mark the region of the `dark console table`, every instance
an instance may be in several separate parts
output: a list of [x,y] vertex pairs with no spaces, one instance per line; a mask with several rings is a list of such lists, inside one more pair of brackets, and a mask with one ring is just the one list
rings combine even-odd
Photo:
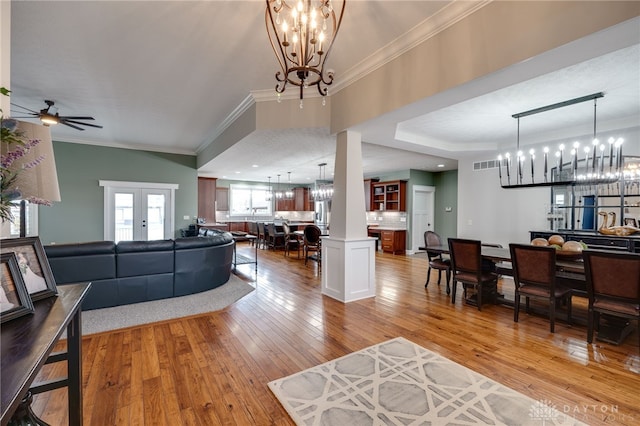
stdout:
[[[30,404],[31,395],[67,386],[68,394],[69,425],[82,425],[82,382],[81,359],[81,304],[89,289],[90,283],[59,286],[57,295],[34,303],[35,310],[34,314],[24,316],[2,324],[1,331],[1,380],[0,384],[1,398],[0,404],[2,426],[8,425],[13,416],[30,415]],[[67,377],[49,382],[33,384],[34,379],[46,363],[67,361]],[[65,329],[67,333],[67,352],[51,353]]]
[[640,253],[640,233],[634,234],[627,236],[620,236],[604,235],[594,231],[577,231],[559,230],[557,231],[530,231],[530,238],[544,238],[546,239],[555,234],[560,235],[567,241],[581,241],[588,245],[591,249],[619,250]]

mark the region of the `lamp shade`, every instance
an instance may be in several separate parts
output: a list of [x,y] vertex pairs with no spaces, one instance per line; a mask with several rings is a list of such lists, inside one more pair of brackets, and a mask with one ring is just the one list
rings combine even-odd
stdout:
[[[21,121],[17,121],[17,129],[22,135],[23,141],[40,140],[37,144],[31,147],[27,153],[12,163],[10,168],[15,171],[19,171],[13,187],[20,192],[20,199],[26,200],[33,198],[52,202],[61,200],[58,183],[56,166],[51,136],[49,127],[37,124]],[[3,154],[12,148],[3,143],[2,148]],[[38,164],[31,167],[24,167],[30,164]]]

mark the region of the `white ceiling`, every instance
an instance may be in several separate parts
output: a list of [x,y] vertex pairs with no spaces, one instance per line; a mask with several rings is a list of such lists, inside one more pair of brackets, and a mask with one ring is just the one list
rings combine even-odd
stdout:
[[[55,100],[60,115],[92,115],[103,128],[80,131],[58,125],[51,128],[55,140],[188,154],[197,154],[219,134],[232,112],[250,96],[273,91],[277,66],[264,27],[264,2],[255,1],[100,1],[12,1],[11,101],[36,111],[44,107],[44,99]],[[363,137],[363,169],[367,176],[406,169],[449,170],[457,168],[457,159],[495,150],[515,142],[516,124],[511,115],[525,110],[601,91],[607,95],[598,101],[598,128],[640,127],[640,33],[637,19],[502,71],[357,126]],[[425,34],[483,6],[485,2],[417,1],[349,1],[342,27],[329,62],[337,75],[331,94],[387,59],[385,53],[401,51]],[[297,184],[319,177],[318,163],[327,162],[326,177],[333,171],[335,138],[320,128],[287,131],[255,132],[199,170],[200,174],[230,179],[266,181],[268,175],[286,180],[289,171]],[[561,137],[560,128],[588,134],[593,125],[592,104],[586,103],[559,114],[531,116],[521,119],[521,137],[525,143]]]

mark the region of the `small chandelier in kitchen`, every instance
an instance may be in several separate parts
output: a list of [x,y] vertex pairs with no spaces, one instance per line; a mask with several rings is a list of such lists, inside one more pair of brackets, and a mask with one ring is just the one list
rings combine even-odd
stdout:
[[320,169],[320,173],[319,178],[315,183],[315,187],[312,191],[312,196],[315,201],[326,201],[331,199],[334,191],[332,182],[326,180],[326,178],[324,175],[324,168],[326,167],[326,163],[322,163],[318,165]]
[[267,201],[271,201],[273,198],[273,192],[272,190],[270,181],[271,177],[269,175],[268,178],[268,186],[266,191],[265,192],[265,200]]
[[325,104],[324,98],[328,93],[327,86],[332,84],[334,76],[332,70],[325,70],[325,65],[341,24],[345,6],[347,0],[341,0],[340,15],[336,16],[332,0],[299,0],[292,6],[293,0],[266,0],[265,21],[270,42],[277,58],[281,69],[275,75],[277,82],[275,89],[279,100],[281,95],[285,90],[288,83],[299,87],[300,108],[303,108],[303,90],[315,85]]
[[294,192],[291,186],[291,172],[288,172],[288,185],[286,190],[284,194],[284,198],[288,200],[290,200],[294,198]]
[[280,190],[280,174],[278,174],[277,177],[277,188],[274,195],[277,200],[281,199],[284,197],[284,193]]

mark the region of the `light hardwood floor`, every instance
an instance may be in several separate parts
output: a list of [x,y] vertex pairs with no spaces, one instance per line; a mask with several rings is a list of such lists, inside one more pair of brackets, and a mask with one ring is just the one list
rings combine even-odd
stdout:
[[[293,423],[267,386],[268,382],[398,336],[402,336],[537,400],[542,400],[590,425],[607,424],[640,425],[640,358],[636,331],[620,346],[597,342],[591,345],[586,343],[586,327],[557,322],[555,334],[550,334],[547,318],[521,313],[519,324],[513,322],[513,310],[505,306],[485,306],[482,311],[461,302],[461,290],[454,305],[446,295],[444,286],[435,285],[435,272],[428,288],[424,287],[427,265],[425,255],[403,256],[376,254],[377,297],[345,304],[321,295],[319,274],[315,263],[284,257],[282,252],[261,250],[257,281],[251,264],[238,267],[239,275],[252,283],[257,290],[222,311],[83,337],[84,425],[287,425]],[[65,389],[37,396],[33,410],[53,425],[67,424]],[[64,372],[64,366],[45,366],[41,378],[51,377]],[[585,300],[574,296],[574,315],[585,316]],[[503,280],[502,292],[512,293],[512,280]],[[250,250],[245,244],[239,250]]]

